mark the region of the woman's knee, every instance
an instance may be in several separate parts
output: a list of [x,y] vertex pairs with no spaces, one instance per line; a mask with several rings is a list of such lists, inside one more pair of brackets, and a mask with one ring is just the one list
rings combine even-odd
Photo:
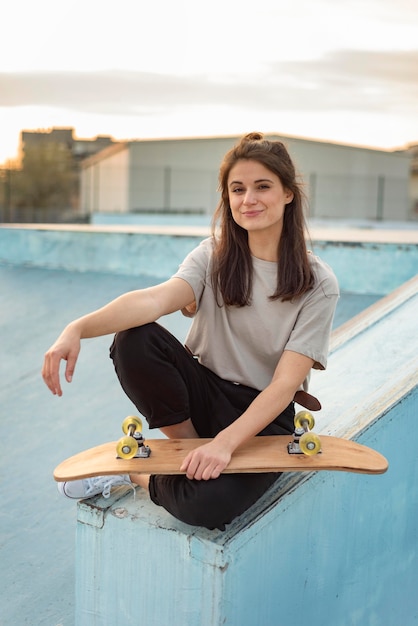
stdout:
[[110,349],[110,355],[115,363],[135,360],[136,361],[142,357],[146,357],[150,345],[153,343],[152,339],[155,334],[154,324],[147,324],[145,325],[118,332],[115,336]]

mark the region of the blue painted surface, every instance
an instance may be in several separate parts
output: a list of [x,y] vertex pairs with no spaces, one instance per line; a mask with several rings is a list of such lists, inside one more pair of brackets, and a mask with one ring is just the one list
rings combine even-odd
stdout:
[[[34,228],[0,228],[0,263],[77,271],[107,272],[124,275],[144,275],[164,279],[174,273],[183,259],[209,232],[203,228],[194,235],[182,234],[181,230],[174,234],[159,233],[158,227],[153,233],[116,231],[85,227],[70,227],[57,229],[40,227]],[[383,243],[364,241],[351,242],[336,238],[327,241],[319,239],[313,241],[313,250],[335,270],[342,291],[366,294],[387,294],[417,273],[418,267],[418,243]]]
[[[322,472],[312,475],[287,492],[286,479],[282,484],[283,495],[273,504],[267,497],[253,520],[243,519],[225,534],[189,528],[171,519],[139,494],[135,502],[130,494],[105,506],[98,525],[92,526],[90,504],[80,505],[77,532],[77,604],[76,623],[81,626],[112,624],[116,626],[171,624],[175,626],[213,626],[294,625],[298,624],[348,626],[412,625],[418,622],[415,588],[417,563],[418,497],[411,487],[418,478],[417,464],[410,461],[415,458],[416,436],[409,437],[400,454],[396,447],[415,416],[418,396],[416,389],[357,439],[378,449],[390,459],[390,471],[382,477]],[[95,512],[103,506],[103,501],[94,503]],[[132,592],[132,580],[138,588],[138,596]]]
[[[31,240],[36,259],[6,258],[7,264],[0,266],[0,331],[3,358],[0,363],[0,436],[2,442],[0,496],[3,504],[0,514],[2,588],[0,602],[0,623],[4,626],[19,624],[37,624],[72,626],[74,622],[74,529],[76,518],[75,506],[58,495],[51,477],[53,467],[64,458],[84,448],[117,437],[122,417],[134,410],[117,383],[107,356],[110,337],[85,342],[72,386],[65,385],[63,399],[51,397],[39,375],[43,354],[65,323],[127,290],[145,286],[161,280],[161,276],[142,276],[131,269],[131,275],[85,270],[81,272],[35,267],[45,253],[59,255],[59,245]],[[336,327],[379,297],[375,293],[368,295],[344,294],[337,310]],[[206,562],[210,545],[204,537],[189,539],[196,562]],[[164,319],[164,324],[182,340],[189,322],[177,314]],[[208,567],[206,580],[222,581],[219,576],[224,562],[221,548],[219,568]],[[84,248],[76,238],[69,246],[68,258],[82,257]],[[195,582],[192,577],[183,597],[192,598]],[[173,548],[176,557],[182,549],[182,558],[187,559],[188,550],[183,545]],[[133,525],[135,539],[143,550],[146,534],[138,539],[137,526]],[[0,255],[4,259],[5,240],[0,236]],[[16,254],[15,243],[7,248],[9,255]],[[168,521],[159,510],[159,524]],[[163,260],[154,267],[165,267],[166,255]],[[116,257],[124,254],[118,243]],[[116,524],[121,519],[111,514]],[[22,248],[29,243],[22,238]],[[138,494],[137,505],[143,500]]]
[[41,267],[52,269],[64,269],[76,272],[106,272],[123,275],[140,275],[164,278],[173,274],[184,257],[201,241],[202,237],[175,236],[154,234],[107,232],[85,229],[73,230],[40,229],[16,229],[0,228],[0,263],[7,263],[11,265]]
[[314,252],[326,261],[333,269],[340,282],[341,288],[348,292],[368,294],[373,293],[379,293],[388,294],[397,287],[414,276],[418,271],[418,245],[392,243],[376,244],[378,243],[314,241]]
[[416,437],[408,438],[401,455],[394,450],[403,429],[408,430],[416,412],[418,398],[416,390],[359,438],[360,442],[376,447],[390,459],[390,471],[382,477],[328,473],[317,473],[297,489],[283,498],[265,517],[263,530],[256,534],[251,528],[231,546],[234,570],[240,575],[227,577],[224,595],[227,600],[225,611],[227,625],[263,624],[267,626],[299,624],[347,626],[351,625],[374,626],[418,623],[418,614],[414,588],[418,561],[416,538],[418,527],[418,499],[416,493],[411,493],[410,487],[418,477],[417,464],[411,465],[417,443]]
[[[111,337],[85,341],[72,385],[64,384],[63,398],[52,397],[40,377],[43,354],[67,322],[127,290],[146,286],[153,282],[150,278],[94,273],[75,273],[58,270],[0,266],[0,335],[2,355],[0,362],[0,500],[2,504],[0,511],[0,626],[74,626],[74,565],[76,505],[58,494],[52,475],[53,468],[63,459],[79,451],[119,436],[121,420],[135,410],[120,388],[107,355]],[[163,320],[169,329],[184,337],[188,322],[178,314]]]

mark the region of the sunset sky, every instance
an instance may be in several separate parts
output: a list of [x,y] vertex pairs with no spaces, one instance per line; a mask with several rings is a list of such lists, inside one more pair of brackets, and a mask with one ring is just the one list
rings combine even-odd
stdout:
[[107,133],[117,139],[241,134],[253,130],[392,149],[418,142],[418,0],[212,0],[206,4],[195,0],[117,0],[60,0],[15,0],[3,9],[0,45],[0,163],[16,155],[20,130],[48,129],[54,126],[74,127],[77,137],[88,138]]

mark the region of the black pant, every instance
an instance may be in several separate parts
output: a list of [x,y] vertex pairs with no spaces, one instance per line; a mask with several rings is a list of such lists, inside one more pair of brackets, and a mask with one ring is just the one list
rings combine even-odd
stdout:
[[[213,437],[239,417],[258,394],[259,390],[225,381],[199,363],[174,336],[158,324],[153,323],[118,333],[115,337],[110,352],[122,388],[148,422],[151,429],[169,426],[190,419],[200,437]],[[226,524],[249,508],[270,486],[279,477],[278,473],[256,474],[222,474],[219,478],[206,481],[189,480],[185,475],[153,475],[150,481],[150,496],[154,503],[162,506],[173,515],[182,521],[192,525],[224,529]],[[293,432],[294,406],[292,402],[284,412],[262,431],[259,435],[288,434]]]

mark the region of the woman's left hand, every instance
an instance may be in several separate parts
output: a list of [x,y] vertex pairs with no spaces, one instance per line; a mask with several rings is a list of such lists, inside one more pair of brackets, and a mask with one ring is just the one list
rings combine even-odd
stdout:
[[204,480],[215,479],[219,477],[222,471],[226,468],[230,461],[231,457],[231,453],[215,439],[214,440],[197,448],[189,453],[185,458],[180,468],[181,470],[186,472],[187,479]]

